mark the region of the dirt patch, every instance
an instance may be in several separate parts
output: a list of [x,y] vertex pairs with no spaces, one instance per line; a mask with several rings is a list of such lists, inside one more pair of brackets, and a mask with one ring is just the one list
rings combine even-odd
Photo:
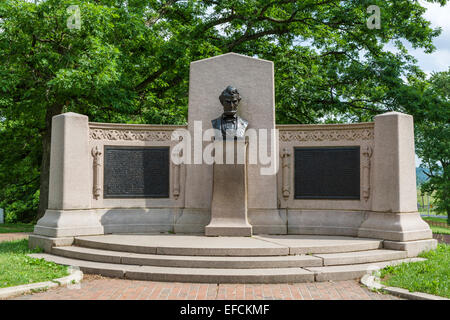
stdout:
[[97,280],[110,279],[105,277],[104,277],[100,275],[94,274],[88,274],[84,273],[83,276],[83,281],[93,281]]
[[443,243],[450,244],[450,235],[448,234],[433,234],[433,238],[438,240],[439,243]]

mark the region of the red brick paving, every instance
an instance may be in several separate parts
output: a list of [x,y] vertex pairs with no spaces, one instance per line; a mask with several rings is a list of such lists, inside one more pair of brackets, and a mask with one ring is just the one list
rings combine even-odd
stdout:
[[28,239],[28,238],[31,233],[23,233],[19,232],[17,233],[6,233],[0,234],[0,242],[9,241],[19,240],[24,239]]
[[142,281],[108,278],[95,275],[85,275],[84,279],[81,284],[67,287],[61,287],[43,292],[26,295],[14,298],[21,300],[164,300],[168,299],[173,300],[278,300],[358,300],[390,300],[399,298],[393,296],[373,292],[361,286],[357,280],[329,282],[282,284],[204,284]]

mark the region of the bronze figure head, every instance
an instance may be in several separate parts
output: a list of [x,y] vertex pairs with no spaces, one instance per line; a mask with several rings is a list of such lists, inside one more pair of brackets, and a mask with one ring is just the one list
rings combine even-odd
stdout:
[[220,101],[224,109],[223,115],[227,116],[233,116],[237,113],[237,108],[241,99],[241,98],[237,89],[231,86],[228,86],[221,94],[219,98]]

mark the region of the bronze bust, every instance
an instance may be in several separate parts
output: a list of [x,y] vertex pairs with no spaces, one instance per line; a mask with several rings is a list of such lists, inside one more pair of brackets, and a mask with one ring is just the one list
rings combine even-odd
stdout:
[[218,139],[243,139],[248,122],[237,115],[237,108],[241,99],[241,98],[237,89],[229,85],[220,95],[219,99],[223,107],[223,114],[219,118],[212,120],[212,124],[213,128],[219,130],[222,136],[216,137],[216,141]]

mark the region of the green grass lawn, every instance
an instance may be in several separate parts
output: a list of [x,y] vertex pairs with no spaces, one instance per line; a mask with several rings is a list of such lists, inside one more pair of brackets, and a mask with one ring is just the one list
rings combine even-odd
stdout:
[[33,232],[34,226],[34,224],[16,223],[12,224],[9,223],[5,224],[0,224],[0,233],[7,233],[26,232]]
[[428,259],[425,261],[409,263],[405,263],[395,266],[388,266],[381,270],[382,283],[389,286],[398,287],[407,289],[411,292],[422,292],[440,296],[450,298],[450,245],[443,244],[439,244],[436,250],[432,250],[421,254],[419,256]]
[[58,265],[52,262],[48,262],[43,259],[39,259],[28,257],[27,254],[37,252],[39,250],[30,250],[28,247],[28,240],[24,239],[25,240],[19,240],[7,242],[0,242],[0,288],[47,281],[63,277],[68,275],[68,271],[66,266]]
[[431,229],[434,234],[450,234],[450,228],[446,228],[434,226],[430,226]]
[[434,217],[421,217],[426,221],[432,221],[436,222],[447,223],[447,219]]
[[[447,224],[447,227],[434,226],[430,226],[431,229],[434,234],[450,234],[450,226]],[[447,219],[438,218],[432,217],[424,217],[422,218],[426,221],[430,221],[447,223],[447,220]]]

